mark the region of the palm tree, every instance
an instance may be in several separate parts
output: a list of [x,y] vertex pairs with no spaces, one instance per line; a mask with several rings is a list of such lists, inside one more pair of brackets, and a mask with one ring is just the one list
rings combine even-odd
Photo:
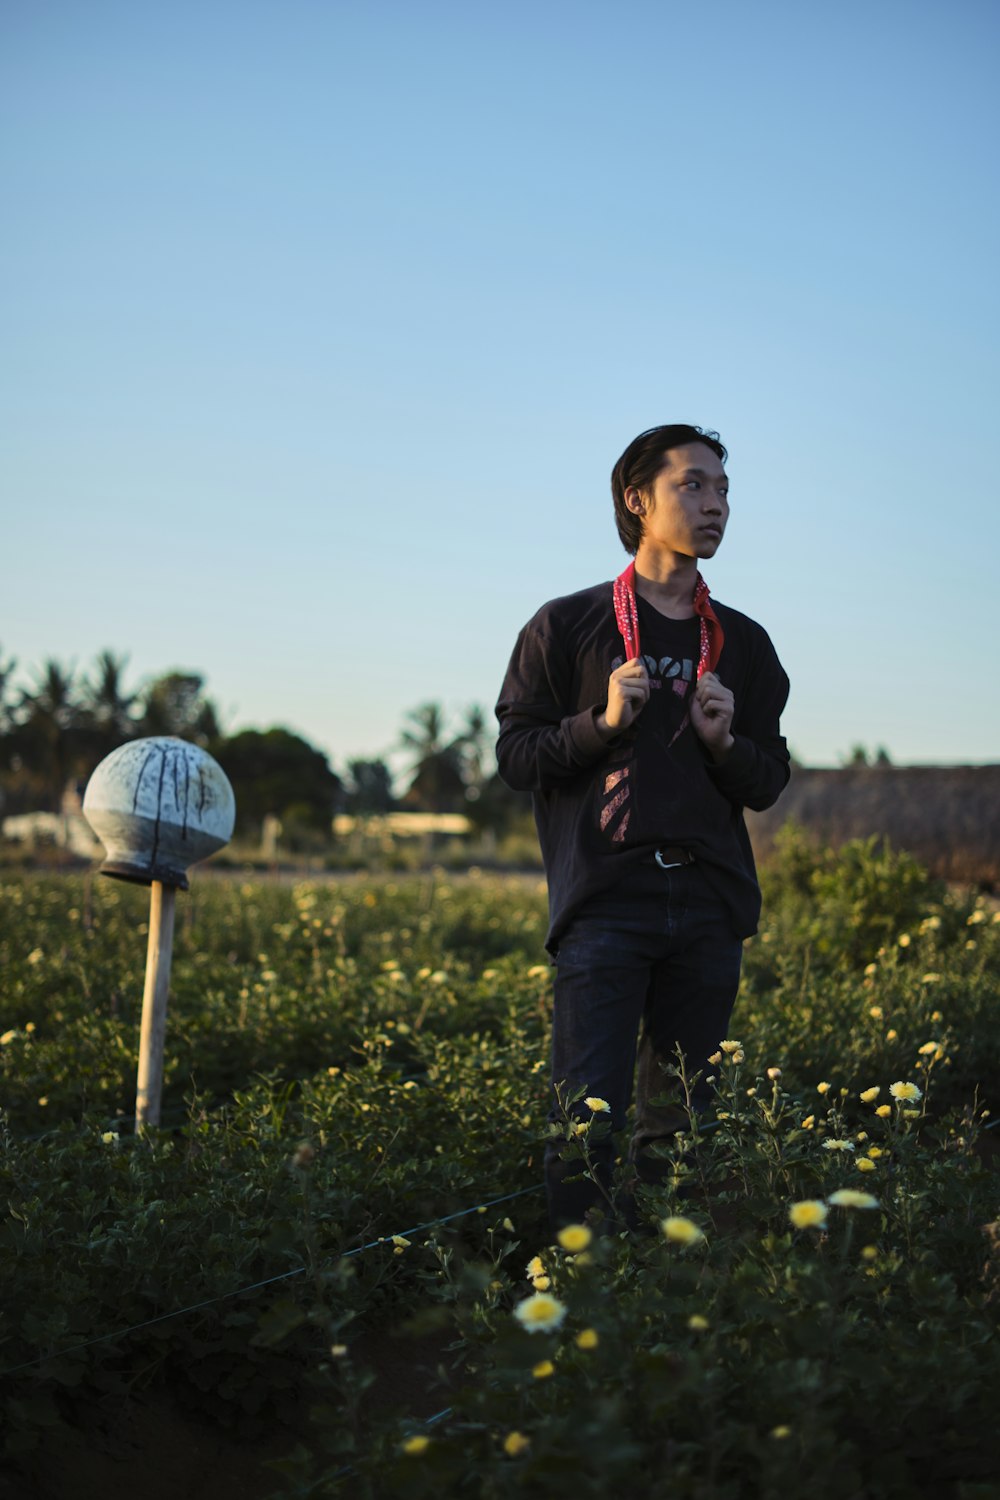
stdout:
[[36,679],[34,690],[22,690],[15,712],[17,721],[11,737],[11,749],[49,811],[60,810],[63,793],[71,776],[80,774],[85,769],[86,757],[81,708],[75,693],[74,668],[65,669],[53,659],[48,659]]
[[0,655],[0,735],[7,735],[13,723],[13,703],[8,700],[8,692],[17,663],[13,658],[5,663]]
[[467,794],[472,793],[478,794],[485,780],[487,755],[489,746],[488,723],[485,712],[480,705],[473,705],[465,711],[464,726],[459,737],[462,743]]
[[463,803],[465,791],[464,735],[446,740],[443,710],[438,703],[428,702],[409,712],[400,737],[400,745],[411,757],[411,781],[404,800],[421,803],[436,812],[449,811]]
[[86,680],[84,686],[85,695],[84,704],[93,734],[96,753],[101,757],[135,735],[138,726],[132,712],[139,694],[126,694],[123,690],[123,679],[128,660],[127,656],[116,657],[110,650],[103,650],[96,660],[94,677]]
[[193,741],[202,747],[222,736],[215,705],[203,694],[203,677],[197,673],[174,671],[162,675],[149,683],[144,692],[142,703],[141,733],[146,736],[173,736]]

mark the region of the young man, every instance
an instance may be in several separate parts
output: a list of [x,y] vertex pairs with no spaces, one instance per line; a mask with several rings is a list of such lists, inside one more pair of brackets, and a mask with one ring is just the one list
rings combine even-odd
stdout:
[[[710,1103],[707,1059],[726,1035],[739,981],[743,939],[757,931],[761,897],[742,809],[770,807],[789,780],[789,756],[778,726],[789,683],[765,631],[751,619],[710,599],[698,565],[716,554],[730,513],[724,449],[716,434],[681,424],[652,428],[632,441],[611,472],[618,535],[634,561],[619,578],[550,602],[520,632],[497,705],[499,774],[510,787],[530,791],[548,880],[550,923],[546,946],[555,961],[551,1083],[566,1095],[581,1087],[609,1104],[612,1132],[623,1130],[632,1094],[640,1022],[635,1126],[629,1157],[641,1181],[657,1181],[657,1161],[645,1155],[648,1146],[686,1127],[687,1115],[666,1072],[681,1045],[689,1073],[703,1073],[693,1097],[698,1109]],[[560,1158],[561,1138],[546,1144],[545,1172],[551,1228],[580,1221],[594,1203],[609,1211],[614,1142],[591,1146],[601,1187],[581,1175],[582,1161]],[[630,1227],[636,1227],[635,1202],[628,1193],[620,1206]],[[592,1112],[581,1099],[572,1114],[585,1122]],[[548,1119],[565,1118],[556,1095]]]

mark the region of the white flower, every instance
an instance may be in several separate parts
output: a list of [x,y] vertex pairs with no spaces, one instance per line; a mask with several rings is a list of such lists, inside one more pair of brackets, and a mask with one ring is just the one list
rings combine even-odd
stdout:
[[555,1297],[546,1293],[535,1293],[517,1305],[514,1310],[514,1316],[528,1332],[550,1331],[559,1327],[565,1319],[567,1308]]
[[879,1200],[870,1194],[854,1189],[844,1188],[836,1191],[830,1195],[828,1202],[832,1205],[846,1208],[875,1209],[879,1207]]

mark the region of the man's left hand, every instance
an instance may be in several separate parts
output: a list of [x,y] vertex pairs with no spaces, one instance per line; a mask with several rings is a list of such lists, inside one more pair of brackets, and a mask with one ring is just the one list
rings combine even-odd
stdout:
[[698,682],[691,700],[690,715],[693,728],[716,762],[720,763],[726,759],[734,743],[731,727],[735,707],[733,693],[725,687],[714,673],[706,672]]

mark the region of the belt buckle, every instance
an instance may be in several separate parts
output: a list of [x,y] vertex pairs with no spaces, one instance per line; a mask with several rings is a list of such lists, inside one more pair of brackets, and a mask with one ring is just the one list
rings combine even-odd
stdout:
[[657,849],[654,854],[655,861],[663,870],[680,867],[688,861],[678,861],[668,862],[663,860],[661,850]]

